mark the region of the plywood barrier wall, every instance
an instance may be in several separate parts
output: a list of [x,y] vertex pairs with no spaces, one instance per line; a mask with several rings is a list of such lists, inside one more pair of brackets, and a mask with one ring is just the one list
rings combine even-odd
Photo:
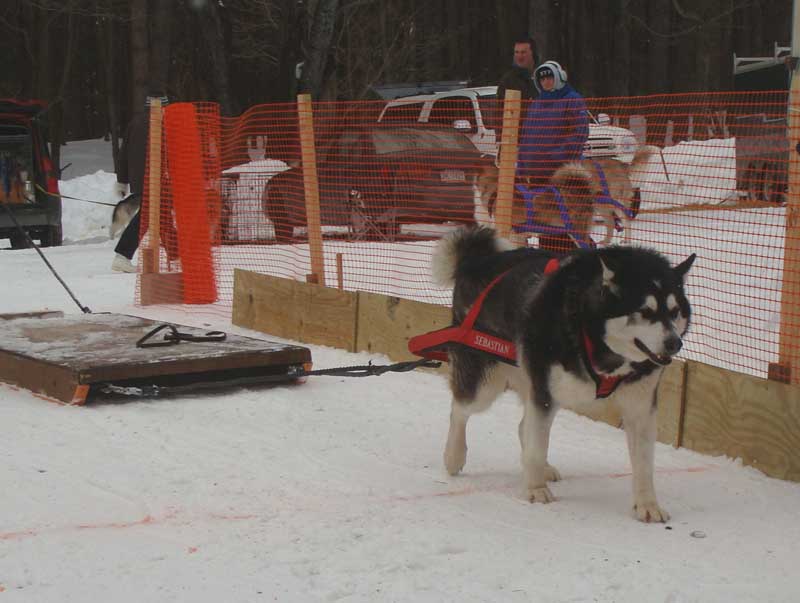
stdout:
[[357,350],[382,353],[397,361],[414,360],[418,358],[408,351],[407,343],[412,336],[449,326],[451,322],[451,310],[447,307],[377,294],[360,292],[358,305]]
[[[688,448],[706,454],[737,458],[773,477],[800,482],[800,388],[728,371],[693,361],[675,361],[665,369],[658,391],[658,438],[660,442]],[[450,310],[446,307],[375,294],[348,292],[236,269],[234,283],[233,324],[301,342],[326,345],[353,351],[366,351],[384,354],[396,361],[414,359],[407,350],[408,337],[450,325]],[[613,404],[599,402],[580,414],[621,427],[621,414]]]
[[281,337],[307,343],[330,346],[356,352],[356,329],[357,297],[356,293],[237,269],[234,272],[234,290],[232,320],[233,324]]
[[744,464],[753,466],[773,477],[800,482],[800,391],[798,387],[727,371],[692,361],[687,366],[686,407],[683,429],[683,446],[707,454],[741,458]]

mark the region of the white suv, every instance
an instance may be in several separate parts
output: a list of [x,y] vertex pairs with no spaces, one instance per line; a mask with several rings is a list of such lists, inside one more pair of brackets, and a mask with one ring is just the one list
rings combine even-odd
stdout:
[[[498,142],[494,127],[502,122],[501,104],[497,102],[497,86],[488,86],[452,90],[429,94],[399,98],[388,102],[377,121],[398,124],[421,123],[451,126],[469,136],[477,149],[486,154],[497,156]],[[632,161],[638,146],[635,136],[630,130],[610,125],[609,116],[601,112],[596,119],[590,112],[589,135],[584,148],[584,158],[607,157],[627,163]]]

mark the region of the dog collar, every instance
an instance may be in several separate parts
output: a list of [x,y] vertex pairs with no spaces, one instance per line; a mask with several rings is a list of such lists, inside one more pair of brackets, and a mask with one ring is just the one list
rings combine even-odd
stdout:
[[594,346],[587,333],[583,330],[582,334],[584,354],[584,363],[587,371],[592,378],[596,385],[596,399],[602,399],[607,397],[614,393],[621,383],[637,373],[634,371],[621,375],[616,375],[612,376],[598,373],[595,369],[594,354]]

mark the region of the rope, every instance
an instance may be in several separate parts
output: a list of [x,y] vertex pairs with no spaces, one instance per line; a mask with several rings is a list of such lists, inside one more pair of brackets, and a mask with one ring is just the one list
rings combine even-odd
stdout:
[[112,383],[101,384],[100,391],[106,394],[154,398],[164,395],[183,393],[192,393],[202,390],[212,390],[224,387],[240,387],[261,385],[283,382],[309,376],[333,376],[356,377],[379,376],[389,372],[408,372],[417,368],[438,368],[442,363],[425,359],[421,360],[401,362],[389,365],[374,365],[370,363],[366,365],[322,369],[307,371],[297,367],[289,367],[288,373],[276,375],[261,375],[221,380],[202,381],[190,384],[162,386],[153,384],[145,385],[119,385]]
[[111,203],[101,202],[70,196],[62,194],[58,194],[52,193],[43,188],[39,184],[35,184],[35,188],[42,193],[48,196],[57,198],[75,200],[93,204],[114,207],[117,205],[115,203]]
[[298,376],[302,377],[307,376],[333,376],[356,377],[379,376],[389,372],[409,372],[418,368],[438,368],[442,363],[438,361],[434,361],[423,358],[415,361],[406,361],[388,365],[374,365],[370,362],[370,364],[345,367],[340,367],[307,371],[304,370],[299,372]]
[[27,241],[36,251],[59,282],[78,306],[83,313],[91,313],[91,311],[87,306],[83,306],[64,281],[50,263],[42,252],[39,247],[32,239],[26,230],[21,226],[13,212],[9,207],[7,203],[0,203],[5,209],[18,230],[24,236]]

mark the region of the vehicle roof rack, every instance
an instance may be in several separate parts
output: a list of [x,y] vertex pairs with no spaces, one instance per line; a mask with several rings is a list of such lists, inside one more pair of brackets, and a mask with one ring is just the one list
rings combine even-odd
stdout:
[[451,80],[447,81],[439,81],[408,83],[393,83],[389,84],[373,85],[372,88],[382,99],[387,100],[423,94],[431,94],[437,92],[452,90],[467,87],[469,82],[464,80]]

